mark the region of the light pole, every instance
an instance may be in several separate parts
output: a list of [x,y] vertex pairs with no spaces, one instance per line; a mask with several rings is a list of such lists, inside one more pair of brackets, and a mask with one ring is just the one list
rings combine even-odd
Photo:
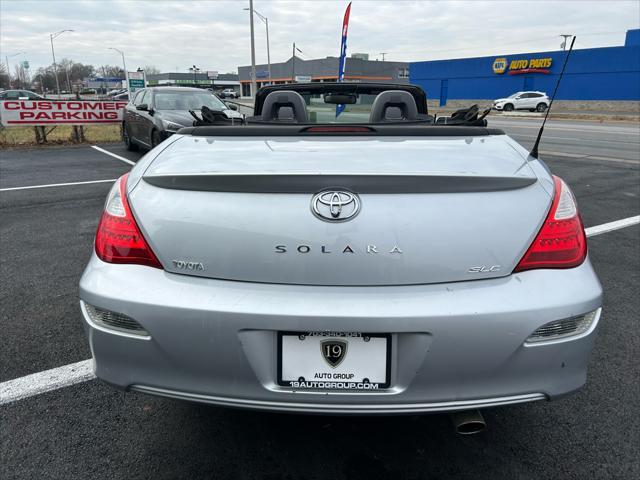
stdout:
[[253,16],[254,12],[253,5],[253,0],[249,0],[250,6],[249,5],[250,21],[250,34],[251,56],[251,97],[255,99],[256,89],[256,77],[255,54],[255,49],[254,26]]
[[303,53],[299,48],[297,48],[295,43],[294,41],[292,48],[292,72],[291,83],[295,83],[295,60],[296,56],[295,55],[296,51]]
[[20,52],[10,55],[6,55],[5,57],[7,69],[7,75],[9,83],[9,90],[11,87],[11,77],[9,60],[7,59],[23,54],[27,53],[23,51],[24,52]]
[[567,40],[569,37],[573,37],[573,35],[569,34],[561,34],[558,36],[563,37],[563,41],[561,45],[563,51],[566,50],[566,46]]
[[194,87],[197,83],[197,78],[196,76],[197,74],[200,70],[201,69],[195,66],[197,65],[194,65],[188,69],[190,70],[188,71],[193,72],[194,76]]
[[59,96],[60,94],[59,81],[58,77],[57,64],[56,65],[54,46],[53,40],[62,34],[66,32],[72,32],[75,30],[67,29],[54,33],[50,34],[50,37],[52,53],[54,69],[56,83],[57,95]]
[[115,51],[121,54],[125,76],[126,88],[130,99],[131,97],[130,89],[129,87],[128,72],[126,66],[125,57],[124,52],[116,48],[112,47],[107,48]]
[[[268,18],[259,13],[257,10],[252,11],[265,23],[266,29],[266,35],[267,53],[268,69],[268,73],[269,85],[271,82],[271,72],[270,53],[269,30]],[[247,7],[243,10],[249,10]]]

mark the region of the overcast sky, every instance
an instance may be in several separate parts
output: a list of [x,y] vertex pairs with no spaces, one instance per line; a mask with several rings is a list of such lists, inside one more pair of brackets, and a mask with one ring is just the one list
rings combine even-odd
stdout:
[[[248,7],[249,0],[168,1],[122,0],[107,1],[0,0],[0,50],[3,57],[25,51],[9,60],[12,64],[17,60],[29,60],[32,70],[52,62],[49,34],[64,29],[74,29],[55,40],[56,57],[94,65],[121,64],[120,56],[106,47],[115,47],[125,51],[128,70],[152,64],[162,71],[186,71],[193,63],[205,71],[236,72],[238,66],[250,64],[249,18],[243,8]],[[559,49],[559,33],[577,34],[576,48],[623,45],[625,30],[640,27],[640,1],[451,1],[353,0],[347,53],[366,52],[373,60],[387,51],[386,60],[409,61],[494,55]],[[303,52],[301,58],[318,58],[338,55],[342,17],[348,0],[289,1],[254,0],[254,8],[269,19],[272,63],[284,61],[291,56],[291,45],[294,41]],[[266,63],[265,25],[255,17],[257,63]]]

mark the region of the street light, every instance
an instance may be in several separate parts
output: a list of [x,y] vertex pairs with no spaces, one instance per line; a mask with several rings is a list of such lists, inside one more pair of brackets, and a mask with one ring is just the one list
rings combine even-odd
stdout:
[[[264,16],[255,10],[252,11],[265,23],[266,27],[266,35],[267,51],[268,69],[268,73],[269,83],[271,83],[271,71],[270,54],[269,33],[269,29],[268,18]],[[244,10],[248,12],[249,8],[246,8]]]
[[126,67],[125,58],[124,52],[116,48],[112,47],[107,48],[115,51],[121,54],[123,63],[123,66],[125,74],[125,79],[127,91],[129,97],[131,96],[129,87],[128,72]]
[[9,60],[7,59],[23,54],[27,53],[23,51],[10,55],[6,55],[5,57],[7,69],[7,75],[9,82],[9,88],[11,88],[11,77]]
[[197,82],[197,78],[196,76],[199,71],[200,73],[200,68],[196,67],[196,65],[194,65],[188,69],[190,70],[188,71],[193,72],[194,76],[194,86],[195,86]]
[[573,36],[572,34],[561,34],[558,36],[563,37],[563,41],[560,46],[564,50],[562,51],[566,50],[567,39],[570,37],[574,37]]
[[295,80],[295,62],[296,54],[295,56],[296,51],[300,52],[301,53],[305,53],[297,47],[295,42],[293,43],[292,52],[292,68],[291,79],[291,83],[296,83]]
[[55,58],[54,45],[53,40],[62,34],[66,32],[74,32],[74,30],[68,29],[54,33],[50,34],[50,37],[52,53],[54,68],[56,84],[57,94],[59,97],[60,93],[58,74],[57,66]]
[[250,21],[250,34],[251,56],[251,95],[254,99],[255,97],[257,87],[256,82],[255,52],[254,24],[253,19],[254,10],[253,7],[253,0],[249,0],[250,6],[249,5]]

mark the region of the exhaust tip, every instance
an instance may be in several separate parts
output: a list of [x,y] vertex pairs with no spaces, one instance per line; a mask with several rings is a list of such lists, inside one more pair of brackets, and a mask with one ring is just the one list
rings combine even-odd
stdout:
[[482,432],[486,427],[486,423],[480,411],[475,410],[458,412],[451,414],[451,417],[456,433],[462,435],[473,435]]

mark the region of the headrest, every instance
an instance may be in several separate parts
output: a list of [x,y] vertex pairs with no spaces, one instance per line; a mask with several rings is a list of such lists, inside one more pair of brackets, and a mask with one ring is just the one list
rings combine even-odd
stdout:
[[373,123],[407,121],[414,121],[418,120],[418,110],[413,96],[409,92],[398,90],[389,90],[381,93],[376,97],[373,103],[370,115],[369,122]]
[[281,121],[303,123],[308,122],[305,102],[302,96],[298,92],[287,90],[282,91],[270,92],[265,99],[262,109],[261,121]]

